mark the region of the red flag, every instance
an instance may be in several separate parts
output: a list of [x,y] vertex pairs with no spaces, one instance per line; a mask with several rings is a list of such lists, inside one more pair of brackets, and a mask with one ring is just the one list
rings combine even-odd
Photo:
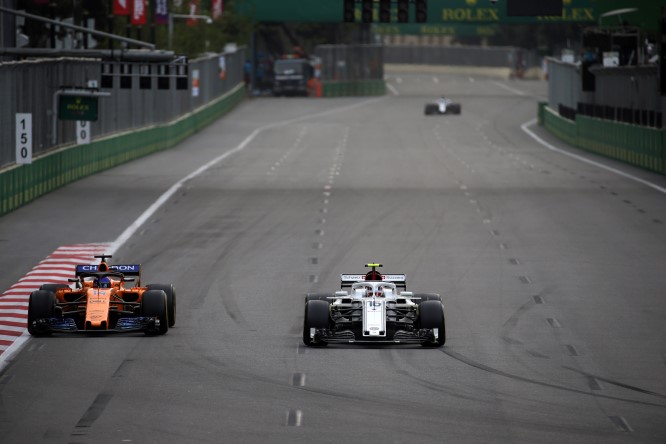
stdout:
[[130,0],[114,0],[113,14],[118,15],[130,15],[130,11],[129,4]]
[[[189,6],[189,14],[192,15],[198,15],[199,13],[199,0],[191,0]],[[190,27],[196,25],[197,21],[196,19],[188,19],[187,23]]]
[[223,10],[223,0],[212,0],[211,3],[211,11],[213,19],[216,19],[222,16]]
[[132,0],[131,21],[131,25],[146,25],[146,7],[145,0]]

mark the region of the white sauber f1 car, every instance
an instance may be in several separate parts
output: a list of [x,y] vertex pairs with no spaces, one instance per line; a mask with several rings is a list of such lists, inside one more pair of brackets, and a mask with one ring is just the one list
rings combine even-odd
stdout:
[[440,97],[433,103],[428,103],[425,105],[424,114],[427,115],[431,115],[435,114],[439,115],[448,114],[461,114],[461,104],[454,102],[450,99],[445,97]]
[[341,274],[341,290],[331,294],[308,294],[305,299],[305,309],[303,333],[303,344],[310,346],[326,345],[330,343],[419,344],[425,346],[442,347],[446,341],[444,309],[440,295],[431,293],[416,294],[406,291],[406,276],[402,274],[382,274],[376,270],[382,264],[366,264],[372,269],[365,274]]

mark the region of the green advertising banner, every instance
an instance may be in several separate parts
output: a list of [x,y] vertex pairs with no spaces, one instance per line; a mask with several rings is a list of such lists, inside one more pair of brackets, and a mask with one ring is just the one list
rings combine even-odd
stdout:
[[89,121],[96,121],[98,118],[98,97],[67,95],[62,95],[59,97],[58,118],[62,120]]
[[462,24],[458,23],[444,24],[429,24],[431,23],[420,24],[382,23],[372,24],[372,30],[375,34],[382,35],[414,35],[437,36],[451,36],[468,37],[472,36],[483,37],[491,37],[495,35],[499,32],[499,25],[495,24]]
[[[438,24],[464,23],[471,24],[533,23],[546,22],[596,22],[598,18],[596,10],[603,0],[563,0],[563,10],[561,16],[543,17],[508,17],[506,11],[506,0],[499,0],[495,5],[488,0],[428,0],[427,23]],[[239,13],[246,15],[259,22],[343,22],[343,0],[239,0],[237,8]],[[397,7],[394,1],[392,8],[392,23],[397,24]],[[356,22],[361,23],[361,6],[359,2],[356,6]],[[415,23],[414,5],[410,3],[410,23]],[[378,4],[375,4],[373,22],[378,24]],[[626,3],[634,3],[634,0],[625,0]]]

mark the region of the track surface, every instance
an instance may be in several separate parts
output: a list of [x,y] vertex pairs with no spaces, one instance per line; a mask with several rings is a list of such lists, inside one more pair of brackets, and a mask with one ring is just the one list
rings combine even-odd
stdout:
[[[60,245],[112,241],[170,186],[216,157],[246,141],[244,148],[183,185],[115,254],[113,262],[143,263],[145,282],[173,282],[178,290],[178,323],[166,336],[58,337],[30,339],[0,374],[0,434],[2,443],[51,442],[113,443],[120,442],[209,442],[508,443],[657,443],[666,440],[666,196],[641,184],[543,148],[519,128],[534,116],[547,87],[542,83],[513,83],[454,75],[397,74],[388,78],[394,94],[375,99],[254,99],[178,147],[72,184],[0,219],[0,289],[6,289]],[[306,349],[300,342],[304,293],[338,289],[340,272],[362,272],[367,261],[384,262],[384,272],[405,273],[412,291],[442,293],[446,305],[448,340],[445,348],[332,346]],[[444,92],[462,103],[462,116],[423,116],[424,104]],[[664,186],[664,179],[616,164],[612,165]],[[532,129],[554,145],[563,147],[537,127]]]

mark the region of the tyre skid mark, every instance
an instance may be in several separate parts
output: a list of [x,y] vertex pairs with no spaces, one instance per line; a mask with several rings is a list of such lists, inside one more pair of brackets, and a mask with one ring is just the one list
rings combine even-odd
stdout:
[[[481,364],[463,355],[447,349],[442,349],[441,352],[450,357],[462,363],[486,372],[517,381],[531,384],[562,391],[599,398],[607,399],[636,404],[662,408],[666,409],[666,404],[660,404],[651,402],[641,401],[614,396],[600,394],[556,384],[541,381],[513,374]],[[666,399],[663,395],[636,388],[631,389],[642,393]],[[619,383],[616,385],[626,388],[632,387]],[[565,366],[563,368],[574,371],[578,370]],[[604,378],[594,377],[604,382]]]

